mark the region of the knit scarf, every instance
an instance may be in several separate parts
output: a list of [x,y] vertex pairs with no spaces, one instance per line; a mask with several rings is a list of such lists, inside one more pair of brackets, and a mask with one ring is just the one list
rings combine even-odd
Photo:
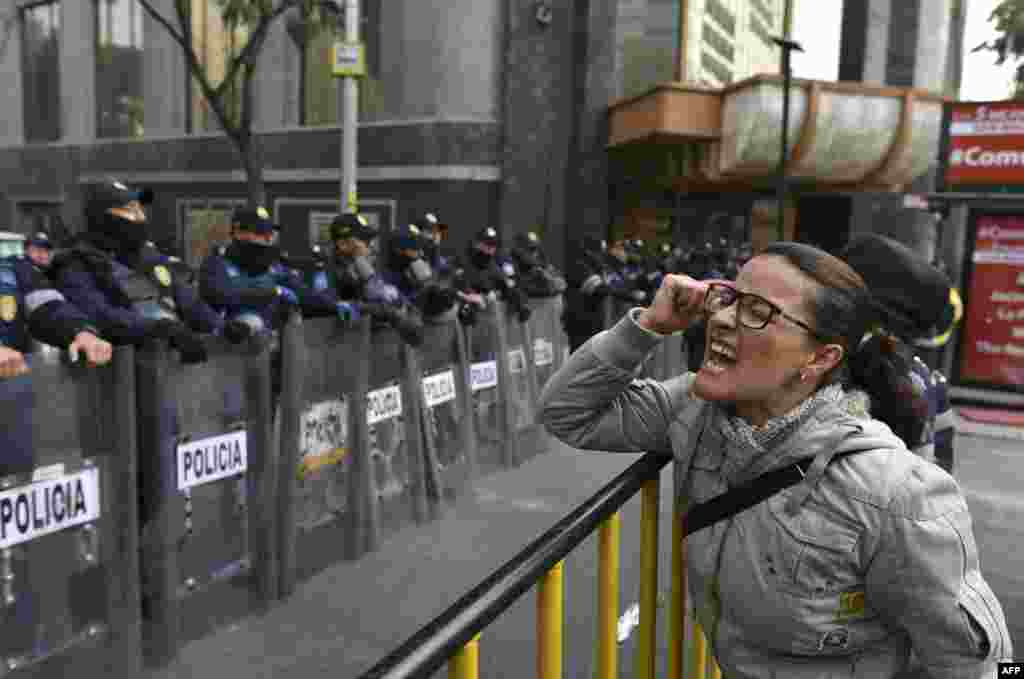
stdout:
[[713,424],[726,440],[735,445],[730,446],[734,455],[742,455],[746,460],[733,460],[742,463],[747,462],[755,456],[770,450],[776,445],[781,442],[821,406],[838,402],[846,394],[840,384],[832,384],[820,389],[786,414],[770,419],[762,426],[756,427],[739,417],[730,413],[726,408],[716,404],[713,417]]

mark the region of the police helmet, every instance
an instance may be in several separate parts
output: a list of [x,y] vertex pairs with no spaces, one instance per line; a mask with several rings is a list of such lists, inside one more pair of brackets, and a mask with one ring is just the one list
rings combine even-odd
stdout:
[[47,249],[53,249],[54,246],[47,233],[39,232],[24,241],[26,246],[32,246]]
[[533,231],[519,234],[515,236],[514,241],[516,248],[530,252],[535,252],[541,250],[541,242],[539,236]]
[[438,230],[443,230],[445,227],[434,213],[426,213],[412,223],[424,234],[428,234]]
[[405,250],[414,250],[419,251],[421,248],[421,239],[422,235],[419,228],[414,224],[409,224],[396,230],[389,240],[389,246],[392,251],[396,253]]
[[330,231],[332,240],[336,241],[354,238],[368,243],[378,236],[379,230],[364,217],[356,213],[348,212],[337,216],[331,223]]
[[485,227],[477,232],[474,236],[474,243],[488,245],[494,247],[498,247],[500,244],[500,238],[497,230],[493,227]]
[[118,180],[108,180],[94,187],[86,204],[87,214],[92,215],[100,215],[109,209],[123,207],[136,200],[145,206],[153,202],[154,194],[150,188],[135,189]]

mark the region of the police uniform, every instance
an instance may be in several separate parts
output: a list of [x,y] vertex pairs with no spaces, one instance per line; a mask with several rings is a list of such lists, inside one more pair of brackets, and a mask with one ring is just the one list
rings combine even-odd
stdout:
[[0,344],[23,353],[29,353],[32,348],[32,338],[56,347],[67,347],[80,332],[89,332],[98,336],[99,332],[84,314],[65,299],[63,295],[53,287],[42,271],[23,256],[0,259]]
[[[230,245],[220,247],[205,260],[200,270],[199,283],[201,297],[226,318],[244,321],[256,332],[276,330],[286,318],[289,309],[298,305],[305,316],[320,316],[335,315],[346,319],[351,317],[352,307],[343,303],[329,290],[315,290],[307,286],[299,276],[281,260],[281,254],[276,246],[236,239]],[[235,230],[268,235],[276,230],[265,208],[237,210],[231,219]]]
[[539,237],[534,231],[516,235],[510,254],[517,271],[520,287],[528,297],[550,297],[559,295],[565,292],[567,285],[564,276],[553,266],[548,263],[544,254]]
[[[342,299],[398,308],[412,304],[410,300],[394,285],[383,276],[371,254],[359,257],[335,253],[333,265],[329,267],[326,277],[321,278],[321,282],[327,284]],[[352,213],[346,213],[336,217],[331,226],[331,238],[335,242],[353,239],[361,241],[369,247],[379,236],[379,231],[362,216]]]
[[514,264],[509,258],[500,255],[496,252],[492,255],[482,250],[481,245],[497,249],[500,245],[498,233],[492,226],[479,231],[467,246],[465,257],[456,273],[456,287],[464,292],[500,296],[508,305],[511,311],[516,314],[520,322],[526,322],[531,314],[525,294],[518,287],[517,274]]
[[145,221],[134,222],[111,212],[110,208],[123,207],[134,201],[151,202],[151,193],[134,191],[118,181],[100,185],[87,205],[87,230],[75,241],[70,249],[58,253],[52,266],[59,289],[98,326],[105,337],[118,344],[138,344],[149,338],[166,337],[180,351],[187,362],[205,360],[205,350],[195,333],[220,334],[224,329],[224,322],[213,309],[201,300],[194,289],[174,275],[167,257],[146,245],[147,237]]
[[[435,214],[427,213],[413,223],[422,235],[422,249],[425,259],[430,266],[436,279],[442,282],[448,282],[455,271],[454,259],[444,252],[441,244],[447,233],[447,226],[441,222]],[[441,242],[434,240],[439,235]]]
[[588,237],[583,240],[581,251],[567,271],[566,305],[561,318],[569,341],[572,352],[593,335],[604,329],[604,301],[610,292],[609,280],[611,272],[605,251],[605,242],[592,237]]
[[435,322],[444,322],[454,320],[458,311],[458,298],[456,292],[449,286],[439,282],[430,264],[423,256],[422,247],[424,243],[421,231],[413,224],[400,229],[388,239],[386,254],[387,265],[382,274],[386,281],[397,288],[404,298],[409,300],[424,316]]

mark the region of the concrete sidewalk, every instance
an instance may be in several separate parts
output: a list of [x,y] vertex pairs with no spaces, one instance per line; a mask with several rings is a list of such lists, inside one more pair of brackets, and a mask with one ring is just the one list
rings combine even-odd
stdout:
[[[299,586],[294,595],[263,616],[244,619],[207,637],[188,644],[171,666],[143,674],[149,679],[296,677],[354,678],[366,670],[635,461],[640,456],[579,452],[555,443],[552,451],[515,468],[481,479],[436,522],[404,529],[387,540],[379,550],[356,561],[337,564]],[[629,515],[622,522],[623,600],[635,600],[635,580],[626,573],[631,551],[635,554],[638,516],[635,499]],[[662,514],[667,517],[672,473],[667,469],[662,478]],[[515,628],[526,628],[507,636],[532,635],[531,623],[512,619]],[[533,675],[533,651],[528,652],[520,676]],[[514,608],[527,608],[532,618],[533,599],[528,594]],[[489,658],[481,652],[482,672]]]

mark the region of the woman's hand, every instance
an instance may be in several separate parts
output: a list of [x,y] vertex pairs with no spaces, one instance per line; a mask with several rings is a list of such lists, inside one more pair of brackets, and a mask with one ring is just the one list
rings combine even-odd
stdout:
[[685,329],[703,314],[702,307],[707,288],[706,284],[684,275],[670,275],[665,276],[652,303],[639,314],[637,321],[641,327],[662,334],[671,334]]

